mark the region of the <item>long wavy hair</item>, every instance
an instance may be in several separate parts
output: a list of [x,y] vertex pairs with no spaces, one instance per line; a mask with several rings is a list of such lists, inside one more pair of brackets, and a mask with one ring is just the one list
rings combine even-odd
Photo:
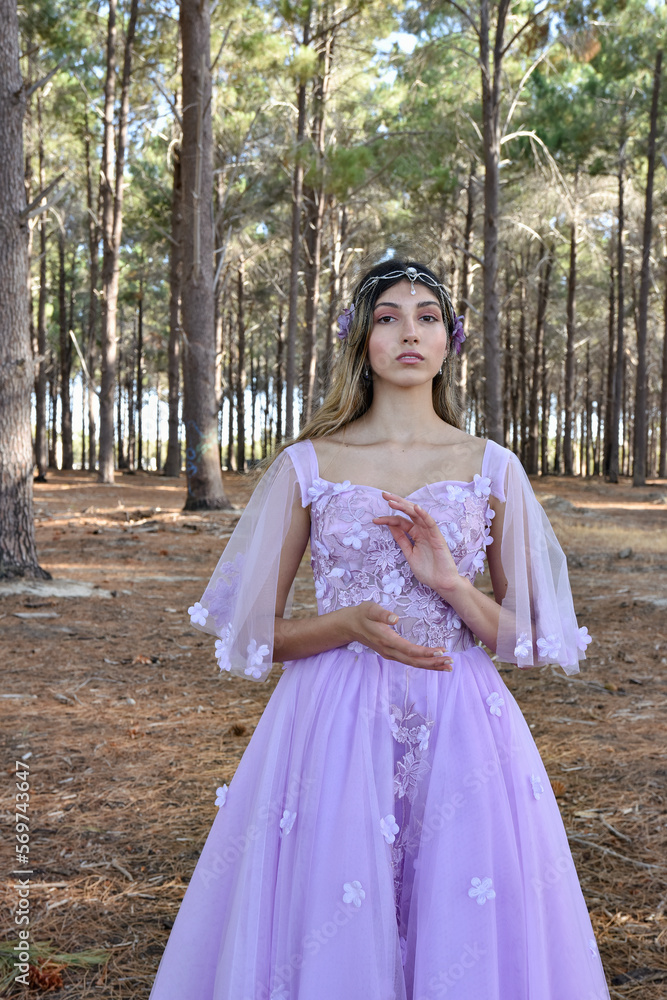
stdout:
[[462,424],[456,381],[457,355],[451,348],[451,338],[456,320],[456,315],[448,292],[442,278],[426,265],[406,256],[390,256],[385,252],[384,258],[362,272],[356,283],[352,297],[354,312],[347,336],[334,362],[329,389],[321,406],[302,429],[295,440],[323,437],[334,433],[360,417],[369,409],[373,398],[372,371],[367,375],[368,343],[373,324],[374,307],[381,293],[406,278],[406,270],[410,267],[429,276],[433,283],[433,291],[437,294],[449,339],[449,350],[441,371],[432,380],[432,396],[434,410],[441,419],[452,426],[460,428]]

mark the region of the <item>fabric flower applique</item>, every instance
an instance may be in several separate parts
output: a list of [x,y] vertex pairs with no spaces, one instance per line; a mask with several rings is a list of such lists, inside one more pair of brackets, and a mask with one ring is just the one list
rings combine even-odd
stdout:
[[477,497],[489,497],[491,490],[491,481],[489,477],[483,477],[478,474],[475,474],[473,482],[474,492]]
[[454,522],[441,524],[441,531],[450,550],[454,550],[463,539],[463,535],[458,525]]
[[483,905],[488,900],[495,899],[496,893],[492,886],[492,880],[489,876],[481,879],[474,876],[471,880],[471,886],[468,890],[469,897],[476,898],[478,904]]
[[454,484],[448,484],[446,487],[447,498],[452,502],[457,503],[463,503],[466,497],[466,492],[461,486]]
[[537,644],[540,657],[551,659],[557,657],[561,648],[561,640],[554,633],[544,638],[538,638]]
[[500,717],[502,713],[500,706],[504,704],[504,700],[498,692],[493,692],[486,698],[486,702],[489,707],[490,714]]
[[515,656],[520,659],[524,659],[529,656],[532,647],[532,643],[527,633],[522,632],[519,636],[514,652]]
[[267,645],[263,644],[258,647],[256,639],[252,639],[247,648],[247,665],[244,671],[246,675],[251,676],[256,679],[260,678],[262,674],[261,668],[265,657],[269,655],[270,651]]
[[369,537],[368,533],[364,530],[362,525],[358,522],[354,522],[350,527],[349,531],[342,539],[344,545],[352,548],[356,550],[360,550],[362,545],[362,541]]
[[281,836],[285,836],[289,834],[294,824],[297,814],[296,812],[292,812],[286,809],[285,809],[281,818],[280,821]]
[[312,485],[308,488],[307,495],[308,500],[312,503],[317,501],[323,495],[330,491],[331,487],[330,483],[318,477],[314,479]]
[[477,550],[473,558],[472,565],[475,572],[483,572],[485,563],[485,559],[486,557],[484,548]]
[[584,626],[578,629],[577,639],[576,640],[577,648],[585,652],[587,647],[592,641],[592,637],[588,633],[588,628]]
[[366,895],[361,883],[357,880],[351,882],[347,882],[343,884],[344,893],[343,898],[343,902],[347,904],[352,903],[355,907],[359,908]]
[[346,481],[335,483],[333,485],[333,490],[334,496],[344,492],[348,491],[351,487],[351,481],[345,480]]
[[324,597],[327,589],[326,580],[319,578],[315,580],[315,588],[316,598],[320,600]]
[[228,786],[226,783],[216,789],[216,797],[215,804],[217,807],[221,807],[225,804],[227,797],[228,790]]
[[359,653],[364,652],[366,648],[363,644],[357,641],[353,641],[347,645],[347,648],[354,652]]
[[544,787],[540,778],[536,774],[531,774],[530,778],[533,795],[536,800],[539,800],[541,796],[544,792]]
[[399,597],[405,584],[405,579],[397,569],[393,569],[387,574],[382,577],[383,592],[387,595],[393,595]]
[[394,814],[389,814],[380,820],[380,829],[387,844],[393,844],[399,831],[399,825],[396,823]]
[[429,743],[430,731],[426,725],[422,724],[417,733],[418,743],[418,747],[421,752],[424,753],[428,750]]
[[194,605],[188,608],[188,614],[190,615],[191,623],[195,625],[205,626],[209,613],[209,611],[202,606],[200,602],[196,602]]

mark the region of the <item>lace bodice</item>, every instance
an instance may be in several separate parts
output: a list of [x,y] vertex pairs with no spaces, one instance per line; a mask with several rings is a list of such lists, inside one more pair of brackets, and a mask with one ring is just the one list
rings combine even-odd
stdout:
[[[415,643],[455,651],[467,648],[474,643],[473,635],[450,606],[435,592],[414,578],[403,554],[386,526],[373,524],[373,518],[393,512],[378,489],[344,482],[336,484],[317,477],[308,490],[311,507],[311,558],[319,612],[324,613],[370,600],[388,607],[398,615],[397,632]],[[486,547],[491,543],[490,528],[494,512],[489,505],[491,479],[477,475],[468,483],[444,481],[422,487],[411,495],[437,522],[461,574],[472,581],[484,567]]]

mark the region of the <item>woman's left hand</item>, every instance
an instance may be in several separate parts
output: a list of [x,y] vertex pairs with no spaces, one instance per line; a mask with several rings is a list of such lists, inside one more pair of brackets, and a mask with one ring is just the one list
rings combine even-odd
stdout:
[[461,578],[449,548],[435,520],[420,506],[395,494],[383,492],[383,496],[392,508],[404,516],[397,514],[377,517],[373,519],[374,523],[387,526],[404,555],[413,574],[421,582],[442,595],[446,594],[456,587]]

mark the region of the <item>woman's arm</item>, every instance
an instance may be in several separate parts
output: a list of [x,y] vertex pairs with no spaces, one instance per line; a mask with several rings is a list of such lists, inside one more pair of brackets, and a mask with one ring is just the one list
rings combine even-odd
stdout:
[[303,508],[298,498],[293,504],[290,527],[282,549],[278,579],[273,659],[283,661],[307,657],[357,641],[373,649],[385,658],[428,669],[451,669],[451,658],[443,656],[443,651],[417,645],[400,636],[392,627],[398,620],[398,616],[372,601],[316,616],[291,620],[283,618],[288,595],[307,546],[310,532],[310,508]]

